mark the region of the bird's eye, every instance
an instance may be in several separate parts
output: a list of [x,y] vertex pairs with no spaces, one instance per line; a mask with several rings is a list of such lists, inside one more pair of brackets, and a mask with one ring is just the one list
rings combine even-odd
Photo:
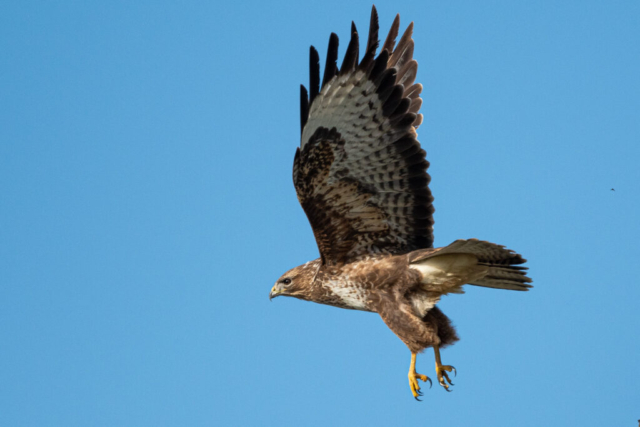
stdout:
[[291,279],[290,278],[286,278],[282,280],[282,283],[286,285],[290,284],[291,283]]

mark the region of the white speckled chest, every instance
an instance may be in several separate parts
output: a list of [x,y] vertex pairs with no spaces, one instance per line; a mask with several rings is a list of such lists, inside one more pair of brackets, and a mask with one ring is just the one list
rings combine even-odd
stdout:
[[366,304],[366,294],[362,288],[351,281],[339,280],[329,280],[322,285],[326,287],[335,295],[339,297],[346,308],[369,311]]

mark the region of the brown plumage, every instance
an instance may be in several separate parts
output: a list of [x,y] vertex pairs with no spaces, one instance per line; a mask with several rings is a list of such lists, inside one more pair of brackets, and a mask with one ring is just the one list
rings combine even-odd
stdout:
[[320,84],[319,56],[312,46],[310,52],[310,92],[301,86],[301,144],[296,153],[293,169],[293,178],[298,198],[311,224],[321,257],[291,270],[281,277],[271,291],[270,297],[283,295],[334,306],[378,313],[386,324],[410,349],[413,357],[408,379],[415,398],[421,395],[417,380],[428,381],[427,377],[415,372],[415,355],[429,347],[434,347],[438,380],[447,390],[451,383],[447,374],[454,369],[441,363],[439,349],[457,341],[458,337],[450,321],[435,305],[444,294],[463,293],[463,284],[514,290],[526,290],[530,287],[521,256],[499,245],[474,239],[458,240],[445,247],[433,249],[433,198],[428,186],[426,154],[417,140],[416,129],[422,122],[420,93],[423,87],[415,82],[417,63],[413,57],[412,22],[396,45],[399,23],[397,15],[378,57],[378,17],[374,6],[364,57],[358,62],[358,33],[353,22],[350,42],[341,66],[337,67],[338,37],[331,33],[323,80]]

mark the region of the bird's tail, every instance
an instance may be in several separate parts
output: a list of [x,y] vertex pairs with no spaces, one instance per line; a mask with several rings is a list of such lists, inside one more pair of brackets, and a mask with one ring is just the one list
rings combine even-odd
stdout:
[[450,247],[454,245],[459,246],[456,250],[464,250],[464,252],[474,254],[478,259],[478,264],[487,267],[487,272],[485,276],[468,283],[473,285],[492,288],[525,291],[532,287],[530,284],[532,281],[526,274],[527,267],[522,266],[526,261],[522,256],[500,245],[475,239],[459,240],[448,246]]
[[529,284],[532,280],[526,276],[526,267],[492,265],[488,265],[489,269],[487,275],[480,279],[474,281],[468,284],[479,286],[493,288],[511,290],[526,291],[533,286]]
[[470,279],[467,283],[478,286],[501,289],[525,291],[529,289],[531,280],[526,274],[527,267],[522,266],[526,261],[522,256],[500,245],[475,239],[455,241],[449,245],[433,252],[427,257],[437,257],[449,254],[471,254],[477,258],[477,266],[483,267],[483,272]]

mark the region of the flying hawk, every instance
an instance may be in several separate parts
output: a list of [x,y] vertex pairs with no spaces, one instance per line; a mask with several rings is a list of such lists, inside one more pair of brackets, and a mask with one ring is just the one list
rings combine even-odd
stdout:
[[439,349],[458,341],[458,336],[450,321],[436,306],[442,295],[462,292],[465,284],[501,289],[524,291],[531,287],[520,255],[499,245],[474,239],[458,240],[445,247],[433,248],[433,198],[429,189],[428,163],[417,139],[416,130],[423,120],[420,113],[422,84],[414,83],[418,64],[413,58],[412,22],[396,45],[399,26],[399,14],[395,19],[378,56],[378,15],[373,6],[366,49],[360,62],[358,32],[352,22],[350,40],[341,67],[337,67],[338,37],[332,32],[321,85],[319,56],[314,46],[310,48],[310,92],[301,85],[301,143],[294,158],[293,179],[298,198],[309,220],[319,248],[320,258],[287,271],[271,289],[270,297],[287,296],[338,307],[378,313],[389,328],[407,345],[411,352],[409,383],[414,398],[421,395],[418,379],[431,382],[429,378],[416,372],[416,354],[429,347],[434,348],[437,380],[448,392],[451,381],[448,375],[454,368],[441,362]]

